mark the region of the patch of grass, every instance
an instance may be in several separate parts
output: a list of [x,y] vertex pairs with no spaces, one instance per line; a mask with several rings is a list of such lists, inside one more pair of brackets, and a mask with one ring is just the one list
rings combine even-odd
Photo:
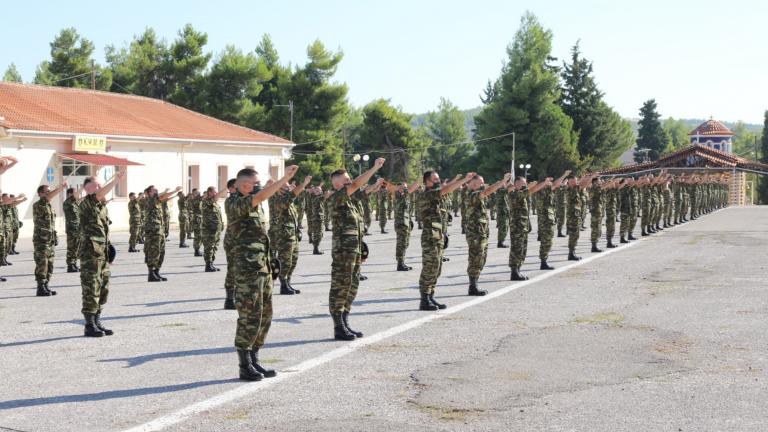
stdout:
[[589,316],[578,316],[572,319],[569,323],[578,324],[600,324],[617,325],[624,321],[625,317],[619,313],[611,312],[605,312]]
[[247,410],[239,410],[230,413],[224,416],[226,417],[223,417],[227,420],[244,420],[249,418],[249,414]]
[[259,363],[264,364],[274,364],[279,363],[283,361],[283,359],[277,358],[260,358],[259,361]]
[[388,288],[381,291],[388,292],[398,292],[403,291],[403,288],[398,288],[394,287],[396,288]]
[[420,406],[422,410],[423,410],[442,421],[463,421],[470,415],[484,412],[484,410],[478,409],[449,408],[430,405],[425,406]]

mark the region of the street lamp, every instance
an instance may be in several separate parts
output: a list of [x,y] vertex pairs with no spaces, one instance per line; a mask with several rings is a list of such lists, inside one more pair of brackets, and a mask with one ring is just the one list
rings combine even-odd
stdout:
[[524,170],[524,175],[527,182],[528,170],[531,168],[531,164],[520,164],[519,167],[522,170]]
[[360,154],[355,154],[353,157],[353,161],[357,163],[358,165],[358,176],[361,175],[362,171],[361,164],[361,160],[365,162],[366,162],[370,159],[369,155],[366,154],[361,156]]

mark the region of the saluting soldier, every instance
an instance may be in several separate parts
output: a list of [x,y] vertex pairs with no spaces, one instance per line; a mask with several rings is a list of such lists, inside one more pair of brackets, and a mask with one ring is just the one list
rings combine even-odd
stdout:
[[590,191],[590,195],[591,233],[590,231],[592,247],[591,252],[596,253],[602,252],[602,250],[598,248],[597,243],[601,235],[602,221],[604,209],[605,194],[604,187],[604,183],[598,178],[594,178],[592,181],[592,186]]
[[313,249],[313,255],[321,255],[325,252],[320,251],[319,246],[323,237],[323,228],[325,196],[321,184],[310,190],[308,194],[307,210],[308,226],[308,232]]
[[313,176],[306,176],[302,184],[297,186],[286,183],[273,198],[275,228],[274,232],[275,246],[280,263],[280,295],[287,295],[300,294],[300,290],[293,288],[290,282],[298,260],[299,246],[299,231],[295,201],[302,193],[311,180]]
[[145,261],[148,268],[148,282],[153,282],[166,281],[167,279],[160,274],[159,271],[164,261],[165,251],[165,240],[162,209],[162,203],[171,199],[182,189],[179,185],[174,191],[159,193],[155,186],[150,186],[145,189],[146,211],[147,212],[144,226],[145,236],[144,252],[145,254]]
[[193,189],[191,199],[187,200],[187,205],[190,216],[191,228],[193,232],[194,238],[193,242],[194,256],[203,256],[199,249],[202,245],[202,222],[201,203],[202,199],[201,195],[197,189]]
[[606,232],[607,248],[615,248],[616,246],[612,241],[615,231],[615,226],[617,214],[618,184],[618,179],[614,179],[606,183],[605,190],[605,206],[606,222],[605,220]]
[[497,248],[505,248],[509,247],[504,243],[507,237],[509,229],[509,203],[506,190],[502,189],[497,192],[496,201],[497,227]]
[[630,177],[623,179],[623,180],[618,189],[618,207],[620,215],[620,228],[619,226],[620,243],[629,243],[630,228],[630,219],[632,215],[633,198],[634,180]]
[[189,212],[187,207],[188,199],[189,199],[187,194],[186,196],[183,192],[179,192],[178,197],[177,205],[179,210],[178,219],[180,235],[180,239],[179,248],[186,248],[190,247],[185,243],[189,232]]
[[386,191],[379,191],[376,196],[377,196],[377,217],[379,224],[382,235],[388,233],[385,229],[387,222],[387,208],[388,200]]
[[478,289],[477,284],[480,274],[486,263],[488,246],[488,241],[490,230],[486,200],[491,195],[496,194],[498,223],[507,226],[506,211],[497,203],[502,202],[506,208],[506,192],[504,195],[495,193],[504,186],[512,174],[506,174],[503,179],[486,188],[483,177],[479,175],[474,175],[467,184],[471,192],[468,194],[467,216],[471,221],[466,230],[466,239],[468,247],[468,260],[467,271],[469,279],[468,296],[485,296],[488,291]]
[[3,216],[1,231],[3,237],[0,241],[2,241],[2,256],[0,259],[4,265],[13,265],[7,261],[8,254],[18,254],[15,250],[15,242],[18,237],[18,233],[17,206],[28,199],[24,194],[20,194],[19,198],[15,198],[14,195],[9,195],[3,192],[0,204],[3,210],[2,214]]
[[[139,192],[137,199],[138,203],[140,220],[138,234],[138,243],[144,244],[144,226],[146,218],[146,198],[144,192]],[[138,252],[138,250],[135,251]]]
[[233,232],[233,221],[234,217],[232,204],[237,198],[236,177],[227,181],[227,190],[229,194],[224,203],[224,208],[227,220],[223,244],[224,249],[227,262],[227,269],[224,286],[225,290],[225,296],[224,309],[229,310],[236,310],[234,297],[235,285],[235,272],[234,267],[236,258],[232,254],[235,240]]
[[551,270],[555,268],[547,263],[551,249],[554,233],[554,228],[556,224],[555,215],[555,205],[554,198],[555,192],[560,186],[564,178],[568,176],[572,171],[568,170],[560,177],[554,181],[550,178],[545,179],[544,184],[537,192],[536,196],[539,204],[538,219],[538,231],[540,243],[539,257],[541,262],[540,267],[541,270]]
[[565,224],[566,215],[567,199],[567,182],[565,182],[556,190],[555,195],[555,212],[557,231],[557,238],[566,237],[562,230]]
[[20,253],[16,250],[16,246],[18,239],[19,235],[19,231],[23,224],[19,219],[18,210],[18,205],[22,202],[27,200],[25,194],[20,194],[18,200],[12,193],[10,197],[12,201],[16,201],[15,204],[12,204],[12,238],[10,254],[14,255],[18,255]]
[[109,293],[109,284],[111,275],[109,257],[109,218],[105,201],[106,197],[123,175],[122,170],[102,187],[95,177],[87,177],[82,185],[86,195],[79,204],[79,214],[81,225],[81,231],[83,242],[79,250],[79,255],[82,267],[80,273],[82,293],[82,313],[85,320],[84,335],[88,337],[99,337],[113,335],[113,331],[103,326],[100,320],[102,310],[108,299]]
[[424,173],[422,177],[425,189],[419,200],[419,207],[423,228],[421,237],[422,253],[422,269],[419,280],[420,298],[419,310],[432,311],[446,308],[445,304],[438,303],[434,298],[435,288],[441,272],[445,242],[445,234],[443,219],[443,208],[442,197],[452,192],[473,178],[476,173],[469,173],[462,180],[461,175],[457,175],[453,180],[445,185],[441,185],[439,173],[429,170]]
[[80,211],[78,195],[79,195],[79,190],[76,195],[74,188],[68,188],[66,193],[67,197],[63,203],[63,207],[65,218],[65,229],[67,240],[67,251],[66,255],[67,273],[80,272],[77,263],[81,243],[80,222]]
[[129,246],[128,253],[139,252],[139,251],[136,247],[141,229],[142,221],[142,211],[140,207],[140,202],[135,193],[131,192],[129,196],[128,208],[129,212]]
[[363,242],[363,217],[357,204],[352,196],[357,191],[367,184],[370,178],[383,166],[385,158],[377,158],[372,167],[353,181],[345,169],[339,169],[331,173],[331,182],[334,192],[328,199],[333,213],[333,228],[331,282],[329,293],[329,311],[333,321],[334,329],[334,339],[339,340],[349,340],[364,336],[362,332],[355,331],[349,325],[349,314],[359,286],[360,267],[362,262]]
[[37,296],[47,296],[56,295],[56,291],[50,290],[48,286],[53,271],[54,261],[54,248],[57,242],[55,227],[55,214],[50,202],[54,197],[67,187],[67,183],[63,182],[56,188],[51,191],[48,185],[42,185],[37,188],[38,201],[33,204],[33,218],[34,226],[33,239],[35,267],[35,276],[37,283]]
[[510,280],[517,281],[527,280],[529,278],[520,273],[521,267],[524,262],[527,252],[528,235],[532,229],[530,221],[530,210],[529,201],[532,194],[537,192],[544,184],[538,184],[538,182],[532,182],[529,187],[524,177],[518,177],[512,186],[508,188],[510,207],[510,249],[509,256]]
[[168,201],[163,201],[161,202],[163,222],[164,234],[166,241],[169,237],[170,229],[170,211]]
[[232,250],[231,255],[234,259],[235,300],[238,316],[234,344],[237,350],[239,365],[239,376],[241,380],[254,381],[276,376],[275,370],[264,368],[259,361],[259,350],[263,347],[272,319],[272,270],[270,247],[270,240],[266,232],[265,219],[261,204],[286,184],[296,173],[298,166],[293,165],[286,168],[284,177],[272,183],[261,190],[258,173],[250,168],[241,169],[236,176],[236,191],[234,198],[225,202],[226,210],[229,220],[232,239]]
[[579,179],[575,177],[569,178],[566,193],[566,232],[568,236],[568,260],[577,261],[581,259],[575,252],[580,233],[581,216],[586,210],[582,205],[582,191],[588,187],[592,180],[592,176],[586,175]]
[[216,251],[217,251],[221,233],[223,229],[223,221],[221,211],[218,202],[219,198],[224,198],[228,192],[226,189],[217,194],[215,187],[211,186],[207,188],[204,198],[201,200],[201,211],[202,225],[201,227],[202,241],[204,249],[205,271],[210,272],[221,271],[214,264]]
[[420,181],[417,181],[409,188],[405,181],[396,186],[388,183],[387,187],[394,196],[394,223],[396,235],[396,253],[397,271],[408,271],[413,268],[404,263],[405,253],[409,245],[411,231],[413,228],[412,211],[410,195],[420,188]]

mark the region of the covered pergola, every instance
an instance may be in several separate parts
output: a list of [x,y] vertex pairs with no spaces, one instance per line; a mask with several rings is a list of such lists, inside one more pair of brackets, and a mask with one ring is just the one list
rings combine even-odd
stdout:
[[759,163],[733,154],[711,148],[703,145],[695,144],[663,157],[656,161],[627,165],[602,171],[599,175],[608,177],[619,176],[637,176],[654,173],[664,170],[671,173],[726,173],[729,178],[729,200],[731,204],[742,205],[746,203],[746,182],[745,173],[753,173],[763,175],[768,175],[768,164]]

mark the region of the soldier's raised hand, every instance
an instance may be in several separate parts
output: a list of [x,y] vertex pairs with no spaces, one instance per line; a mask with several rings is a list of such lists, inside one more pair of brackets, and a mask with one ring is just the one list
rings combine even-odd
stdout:
[[285,173],[285,177],[289,178],[289,179],[293,177],[297,172],[299,168],[298,165],[292,165],[287,167]]
[[309,175],[307,176],[306,176],[304,180],[303,185],[305,187],[311,182],[312,178],[313,177]]
[[386,160],[385,158],[377,158],[374,163],[374,165],[377,169],[382,167]]

